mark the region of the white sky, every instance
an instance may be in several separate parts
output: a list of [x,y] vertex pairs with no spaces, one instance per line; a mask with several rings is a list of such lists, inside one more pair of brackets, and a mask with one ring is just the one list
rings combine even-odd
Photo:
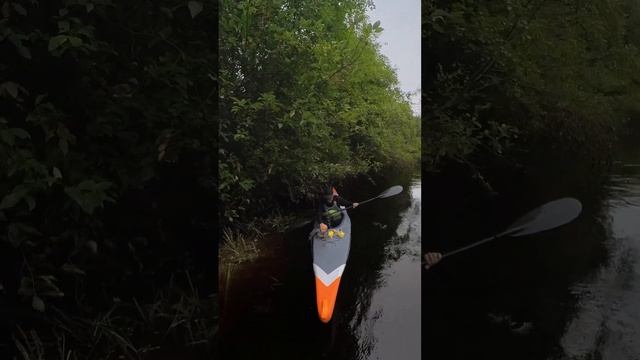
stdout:
[[[375,9],[368,12],[371,23],[380,20],[380,26],[385,30],[378,36],[378,41],[381,45],[381,51],[389,60],[392,67],[396,70],[400,84],[400,88],[405,92],[414,92],[421,89],[421,7],[420,0],[374,0]],[[412,107],[415,114],[420,116],[421,106],[421,98],[419,93],[412,97]]]

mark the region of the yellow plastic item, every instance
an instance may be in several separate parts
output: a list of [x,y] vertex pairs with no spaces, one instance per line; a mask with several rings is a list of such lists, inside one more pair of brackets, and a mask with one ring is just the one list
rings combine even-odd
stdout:
[[342,230],[340,230],[337,232],[337,236],[341,238],[341,239],[344,238],[345,234]]

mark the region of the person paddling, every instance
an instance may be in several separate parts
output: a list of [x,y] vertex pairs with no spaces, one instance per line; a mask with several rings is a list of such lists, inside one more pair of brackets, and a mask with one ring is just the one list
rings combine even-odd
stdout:
[[323,186],[320,204],[317,214],[317,221],[319,224],[319,231],[323,234],[330,228],[336,227],[342,222],[343,214],[339,206],[346,206],[344,207],[353,206],[353,208],[358,206],[358,202],[352,202],[341,197],[339,195],[335,188],[331,183],[328,183]]

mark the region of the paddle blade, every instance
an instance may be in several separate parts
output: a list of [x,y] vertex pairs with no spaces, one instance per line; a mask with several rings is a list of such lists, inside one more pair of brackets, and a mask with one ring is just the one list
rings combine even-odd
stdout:
[[516,236],[523,236],[544,231],[558,227],[568,223],[578,217],[582,209],[582,204],[577,199],[571,198],[562,198],[548,203],[537,208],[524,215],[506,230],[499,235]]
[[386,190],[377,197],[378,198],[385,198],[397,195],[403,191],[403,187],[399,185],[395,185],[397,186],[393,186]]

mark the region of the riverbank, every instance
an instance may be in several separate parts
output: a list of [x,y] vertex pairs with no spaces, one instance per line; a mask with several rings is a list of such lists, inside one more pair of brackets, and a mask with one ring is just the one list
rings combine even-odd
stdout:
[[[285,204],[272,210],[271,214],[261,218],[255,218],[250,221],[239,219],[223,228],[221,232],[221,239],[219,247],[219,259],[221,267],[233,266],[238,267],[256,260],[261,256],[261,241],[277,237],[286,232],[308,227],[312,224],[317,206],[315,202],[317,198],[310,198],[306,201],[294,204]],[[358,196],[365,199],[379,194],[385,188],[377,184],[392,184],[389,179],[393,178],[406,180],[415,176],[417,163],[407,164],[401,163],[388,165],[374,172],[365,173],[338,181],[339,193],[355,202]],[[358,190],[367,188],[366,192]]]

